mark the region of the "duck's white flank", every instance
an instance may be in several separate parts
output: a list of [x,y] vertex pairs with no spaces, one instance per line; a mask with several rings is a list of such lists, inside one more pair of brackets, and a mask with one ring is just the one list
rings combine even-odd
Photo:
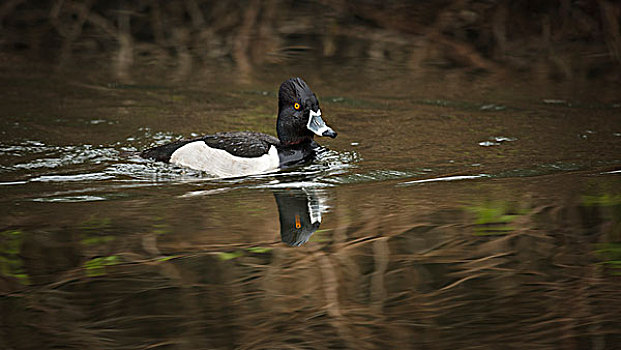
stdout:
[[209,147],[205,142],[198,141],[186,144],[175,151],[171,156],[170,163],[203,171],[218,177],[230,177],[243,176],[262,173],[278,169],[279,165],[279,159],[277,149],[272,145],[267,153],[259,157],[239,157],[231,154],[224,150]]

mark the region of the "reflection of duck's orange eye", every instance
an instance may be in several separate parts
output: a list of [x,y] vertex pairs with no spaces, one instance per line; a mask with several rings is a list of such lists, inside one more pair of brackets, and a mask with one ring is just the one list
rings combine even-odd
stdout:
[[295,109],[298,110],[300,109],[300,104],[299,103],[295,103],[294,106]]

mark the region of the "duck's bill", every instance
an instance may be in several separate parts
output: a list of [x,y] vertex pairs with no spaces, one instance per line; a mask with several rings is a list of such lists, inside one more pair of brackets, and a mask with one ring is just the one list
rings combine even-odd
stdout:
[[319,109],[316,111],[311,110],[309,114],[309,120],[307,126],[307,128],[315,134],[319,136],[322,136],[334,138],[338,135],[333,129],[326,125],[326,124],[321,117],[321,110]]

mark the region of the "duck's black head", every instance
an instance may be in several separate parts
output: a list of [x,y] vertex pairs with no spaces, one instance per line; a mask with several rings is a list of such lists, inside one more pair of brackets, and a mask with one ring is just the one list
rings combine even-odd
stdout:
[[281,84],[279,91],[279,105],[277,125],[277,131],[280,141],[284,144],[296,144],[308,140],[312,140],[314,135],[323,136],[327,136],[333,138],[337,136],[336,132],[326,125],[321,116],[321,111],[319,107],[319,103],[315,95],[304,81],[300,78],[291,78]]

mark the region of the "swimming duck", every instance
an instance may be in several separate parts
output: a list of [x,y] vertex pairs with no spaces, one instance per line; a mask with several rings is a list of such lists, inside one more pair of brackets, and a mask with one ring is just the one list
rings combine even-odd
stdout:
[[217,177],[236,177],[262,173],[306,163],[314,158],[320,147],[314,140],[314,136],[336,137],[337,133],[324,122],[317,97],[302,78],[291,78],[280,85],[278,96],[278,113],[276,129],[278,138],[263,133],[246,131],[217,133],[187,140],[182,140],[145,150],[141,153],[142,157],[203,171]]

